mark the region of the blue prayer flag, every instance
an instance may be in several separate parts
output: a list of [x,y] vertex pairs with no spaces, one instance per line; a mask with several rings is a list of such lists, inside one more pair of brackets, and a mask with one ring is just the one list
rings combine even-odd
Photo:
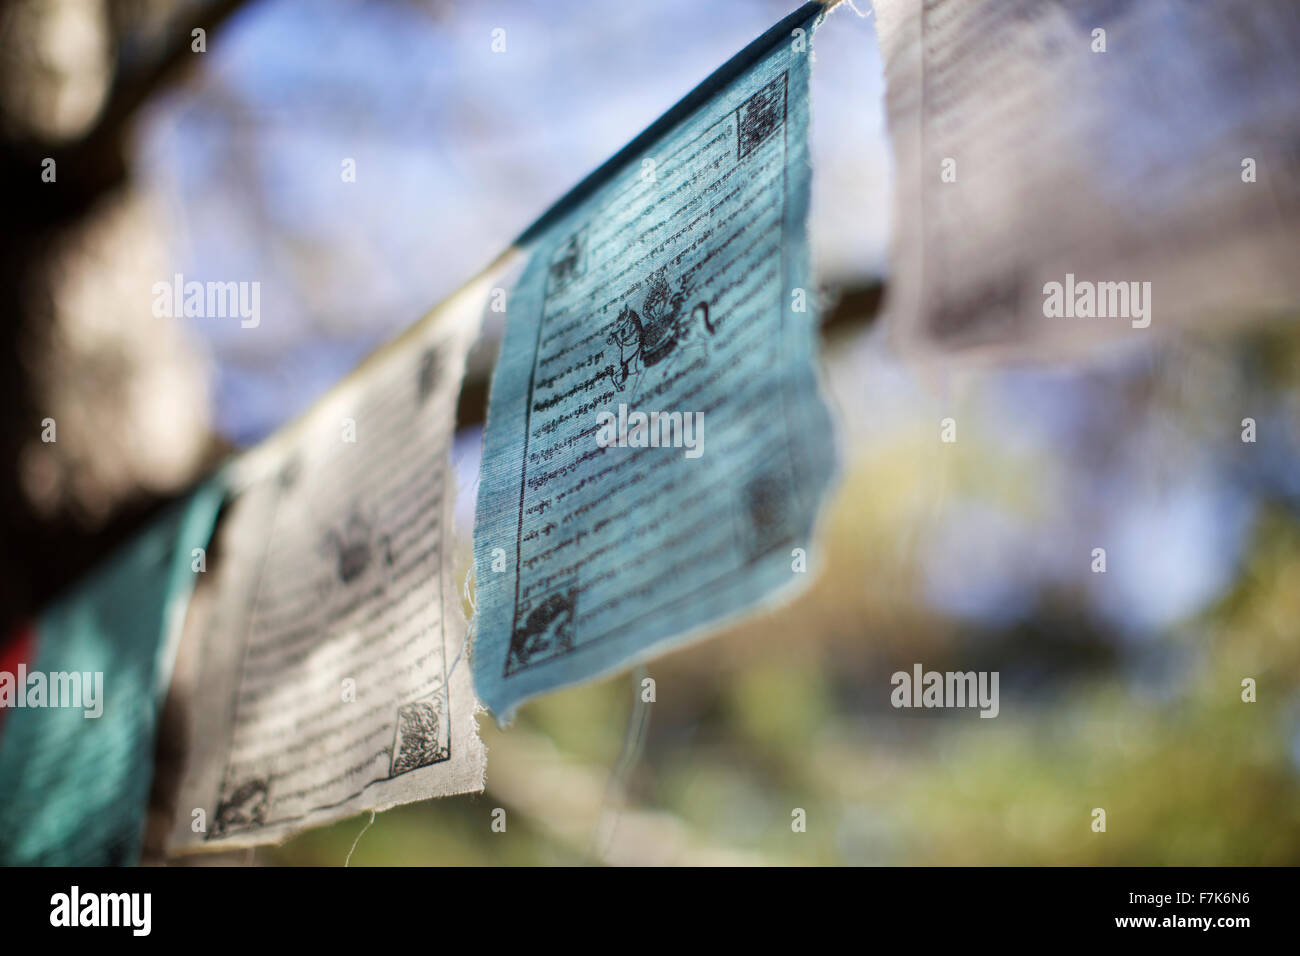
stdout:
[[0,735],[0,863],[7,865],[130,865],[138,860],[153,774],[155,732],[166,693],[185,611],[194,586],[193,548],[206,548],[225,492],[219,477],[203,485],[185,501],[174,506],[49,609],[36,623],[36,654],[32,671],[10,676],[9,698],[0,686],[0,699],[11,707]]
[[806,237],[810,174],[807,140],[811,38],[824,7],[811,2],[742,51],[527,230],[518,243],[530,258],[509,300],[506,336],[492,386],[475,525],[476,627],[471,659],[478,696],[502,718],[529,696],[624,667],[715,628],[776,594],[797,589],[820,503],[836,468],[831,426],[816,375],[818,319]]

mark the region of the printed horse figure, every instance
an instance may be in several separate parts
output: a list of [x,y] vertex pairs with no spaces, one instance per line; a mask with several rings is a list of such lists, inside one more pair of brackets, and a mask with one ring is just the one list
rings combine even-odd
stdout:
[[709,324],[707,303],[700,302],[688,314],[681,309],[691,291],[685,282],[675,292],[668,281],[667,267],[662,267],[650,275],[640,314],[628,304],[622,308],[613,331],[606,337],[609,344],[617,346],[620,354],[617,385],[620,389],[630,377],[633,365],[639,357],[641,370],[652,367],[670,356],[680,341],[689,336],[690,328],[687,318],[702,312],[705,326],[711,334],[715,329]]

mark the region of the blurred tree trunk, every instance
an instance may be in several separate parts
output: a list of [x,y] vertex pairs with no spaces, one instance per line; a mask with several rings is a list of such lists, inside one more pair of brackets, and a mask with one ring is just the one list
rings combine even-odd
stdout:
[[[74,514],[39,515],[24,491],[22,472],[23,450],[41,435],[39,360],[48,345],[54,322],[52,256],[85,222],[95,209],[129,181],[129,129],[138,109],[192,60],[192,30],[202,27],[207,41],[247,0],[166,3],[116,2],[102,4],[102,27],[113,55],[99,111],[83,130],[69,137],[42,133],[41,97],[22,95],[21,85],[43,82],[38,53],[43,37],[34,34],[52,5],[11,0],[0,9],[5,55],[3,80],[9,91],[0,120],[0,180],[4,185],[5,228],[0,233],[0,306],[7,329],[0,347],[0,640],[10,633],[16,620],[28,617],[94,563],[163,503],[143,494],[100,528],[89,528]],[[41,180],[47,159],[55,160],[56,181]]]

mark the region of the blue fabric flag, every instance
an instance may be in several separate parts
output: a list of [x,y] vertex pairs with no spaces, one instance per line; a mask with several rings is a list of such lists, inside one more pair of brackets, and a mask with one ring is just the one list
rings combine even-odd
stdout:
[[0,865],[130,865],[138,860],[153,774],[155,730],[167,690],[185,610],[194,585],[193,548],[206,548],[225,493],[220,478],[207,482],[182,503],[169,510],[41,616],[36,625],[36,656],[32,670],[0,677],[0,702],[11,708],[0,732]]
[[509,299],[506,336],[492,386],[475,527],[477,615],[471,663],[478,696],[503,720],[527,697],[618,669],[707,632],[770,599],[784,597],[800,585],[818,508],[836,467],[831,425],[816,376],[818,322],[806,238],[810,175],[807,140],[811,38],[824,7],[811,2],[746,48],[529,228],[517,243],[530,258]]

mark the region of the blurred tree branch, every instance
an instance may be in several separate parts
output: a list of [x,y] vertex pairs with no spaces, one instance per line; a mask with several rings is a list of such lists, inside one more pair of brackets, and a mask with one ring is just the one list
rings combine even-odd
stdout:
[[[39,228],[74,221],[85,213],[97,199],[126,180],[127,167],[124,152],[126,134],[136,111],[161,87],[192,61],[192,30],[202,28],[209,37],[249,0],[214,0],[204,3],[178,5],[195,8],[192,16],[171,16],[160,40],[142,41],[132,36],[138,25],[120,11],[135,4],[113,6],[115,65],[105,100],[94,122],[82,134],[69,142],[23,133],[6,135],[0,143],[0,167],[16,201],[7,204],[13,226]],[[59,189],[41,191],[30,187],[38,181],[42,161],[50,157],[56,161]]]

